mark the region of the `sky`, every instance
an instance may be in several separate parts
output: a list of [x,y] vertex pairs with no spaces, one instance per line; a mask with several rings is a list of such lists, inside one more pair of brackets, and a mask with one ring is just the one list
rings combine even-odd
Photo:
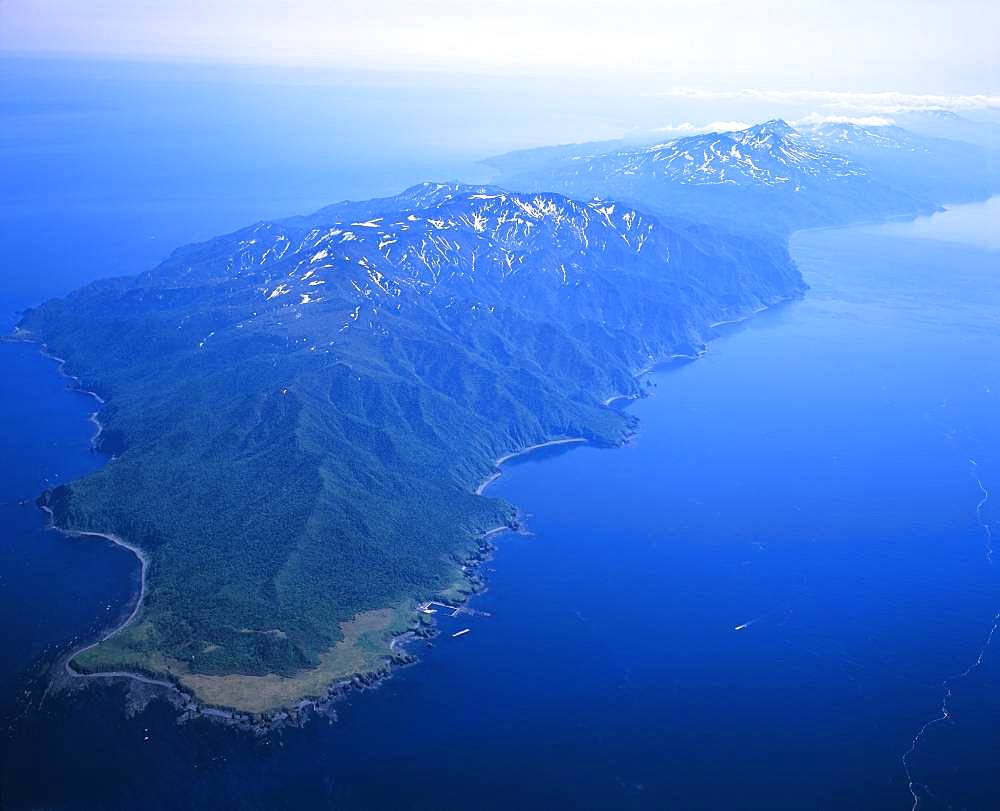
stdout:
[[0,0],[0,51],[9,54],[65,54],[151,60],[310,67],[340,70],[431,74],[503,76],[514,82],[563,77],[645,90],[885,92],[955,96],[1000,95],[1000,52],[995,43],[1000,25],[1000,4],[990,0],[818,0],[670,0],[617,2],[578,0],[534,0],[530,2],[382,0],[376,3],[313,0]]

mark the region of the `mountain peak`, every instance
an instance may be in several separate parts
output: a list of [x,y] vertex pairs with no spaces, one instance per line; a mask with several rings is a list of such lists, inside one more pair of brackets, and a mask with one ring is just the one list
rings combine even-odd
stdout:
[[758,124],[751,127],[747,128],[746,132],[756,131],[763,132],[770,132],[776,134],[783,135],[794,132],[796,130],[784,120],[780,118],[776,118]]

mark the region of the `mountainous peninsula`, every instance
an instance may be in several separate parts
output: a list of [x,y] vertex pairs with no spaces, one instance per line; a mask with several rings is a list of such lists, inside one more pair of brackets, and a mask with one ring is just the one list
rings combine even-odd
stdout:
[[652,143],[603,142],[522,150],[484,161],[499,171],[502,183],[525,189],[551,189],[583,199],[595,195],[616,197],[658,215],[706,222],[727,229],[785,234],[800,228],[823,226],[933,212],[942,202],[985,197],[1000,188],[1000,164],[995,153],[982,146],[913,132],[894,125],[826,121],[794,127],[779,118],[740,130],[699,134]]
[[501,455],[549,440],[574,437],[609,446],[623,442],[635,428],[629,415],[606,405],[612,397],[641,394],[638,372],[677,353],[693,353],[711,334],[711,325],[799,295],[804,287],[781,239],[745,236],[666,221],[608,198],[582,203],[556,193],[520,194],[498,188],[424,183],[392,198],[330,206],[309,216],[264,223],[178,250],[150,272],[95,283],[24,313],[18,335],[42,342],[86,388],[102,396],[100,447],[114,457],[102,469],[44,496],[56,525],[68,531],[111,534],[140,549],[146,562],[144,595],[135,615],[123,629],[75,656],[71,666],[85,672],[139,672],[172,681],[204,703],[258,713],[293,705],[339,679],[379,668],[390,655],[390,639],[417,622],[416,606],[428,598],[459,600],[474,587],[465,564],[482,550],[488,529],[516,525],[514,507],[476,492]]

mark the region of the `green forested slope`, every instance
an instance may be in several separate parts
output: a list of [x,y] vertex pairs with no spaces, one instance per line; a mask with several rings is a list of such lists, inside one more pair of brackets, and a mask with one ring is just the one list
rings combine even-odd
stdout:
[[495,189],[423,185],[391,199],[334,206],[307,217],[256,226],[177,251],[153,272],[94,284],[26,313],[20,326],[67,360],[67,370],[105,398],[102,442],[115,457],[104,468],[49,495],[58,523],[67,528],[115,533],[144,548],[150,560],[146,599],[133,625],[80,657],[78,667],[167,673],[197,692],[208,677],[233,675],[297,677],[320,665],[361,613],[390,607],[396,613],[383,632],[398,630],[417,601],[463,585],[462,564],[485,529],[512,521],[512,506],[473,493],[504,452],[552,438],[578,435],[606,445],[620,442],[633,428],[630,417],[602,404],[611,395],[638,393],[636,371],[669,354],[701,345],[711,324],[797,294],[802,283],[782,244],[675,227],[607,202],[578,203],[554,194],[522,196]]

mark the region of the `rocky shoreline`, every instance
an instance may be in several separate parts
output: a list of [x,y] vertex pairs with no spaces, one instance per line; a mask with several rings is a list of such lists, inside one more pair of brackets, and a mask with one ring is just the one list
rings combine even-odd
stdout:
[[[178,712],[178,722],[206,718],[261,735],[280,728],[302,725],[315,716],[336,720],[335,704],[352,692],[376,689],[398,668],[417,663],[418,657],[406,648],[421,641],[429,645],[439,632],[428,615],[415,612],[415,624],[389,641],[389,654],[380,666],[370,671],[359,673],[330,685],[322,697],[304,699],[292,708],[254,714],[203,704],[176,682],[131,672],[81,673],[70,666],[71,659],[97,642],[64,654],[52,686],[76,689],[80,679],[124,680],[127,684],[126,712],[139,712],[155,697],[165,698]],[[508,531],[526,533],[522,515],[516,513],[509,523],[484,530],[477,537],[477,546],[461,563],[465,586],[449,602],[464,608],[471,597],[486,590],[486,581],[480,570],[483,563],[491,558],[496,548],[491,539],[498,534]],[[143,550],[105,533],[67,530],[58,526],[47,500],[48,492],[39,497],[38,506],[49,513],[52,528],[68,535],[91,535],[105,538],[133,552],[141,562],[140,589],[133,608],[126,618],[101,636],[100,641],[120,631],[139,613],[144,593],[147,562]],[[507,461],[552,446],[589,443],[587,437],[562,437],[537,443],[505,454],[494,460],[492,470],[473,490],[479,496],[503,474],[499,467]],[[687,352],[672,352],[633,374],[637,387],[635,392],[610,397],[602,403],[609,408],[615,403],[647,396],[647,391],[641,387],[640,379],[662,365],[681,359],[695,360],[705,352],[704,345]],[[79,378],[65,371],[65,360],[53,355],[41,344],[42,354],[58,362],[60,372],[73,383],[73,388],[94,397],[103,406],[104,400],[97,394],[84,388]],[[103,430],[96,411],[90,418],[98,428],[92,440],[94,450],[102,450],[100,440]],[[37,338],[23,330],[18,330],[6,340],[40,343]],[[630,443],[637,433],[633,430],[614,445],[621,446]],[[767,307],[761,307],[738,321],[746,320]]]
[[[73,669],[71,662],[75,656],[126,627],[139,611],[145,578],[140,575],[140,588],[129,612],[100,635],[97,640],[81,647],[74,647],[60,656],[52,673],[50,689],[61,691],[75,691],[88,681],[122,682],[126,684],[125,711],[129,717],[139,713],[154,699],[165,699],[178,713],[178,724],[204,718],[261,736],[283,728],[300,726],[315,718],[337,719],[336,704],[350,694],[379,688],[396,669],[417,663],[420,659],[406,648],[421,642],[429,645],[439,633],[432,620],[418,619],[414,626],[391,639],[387,656],[381,666],[373,670],[358,673],[329,685],[323,697],[302,699],[295,707],[258,714],[253,714],[202,703],[177,683],[143,674],[123,671],[86,673]],[[471,597],[486,590],[486,582],[479,570],[482,564],[491,559],[497,547],[489,540],[501,531],[526,532],[519,516],[508,524],[488,530],[479,536],[477,547],[461,563],[467,587],[462,597],[450,602],[464,608]],[[56,525],[51,507],[46,502],[47,491],[35,502],[50,518],[49,528],[71,537],[88,535],[104,538],[133,552],[140,561],[143,575],[146,569],[145,558],[141,551],[106,534],[67,530]]]

